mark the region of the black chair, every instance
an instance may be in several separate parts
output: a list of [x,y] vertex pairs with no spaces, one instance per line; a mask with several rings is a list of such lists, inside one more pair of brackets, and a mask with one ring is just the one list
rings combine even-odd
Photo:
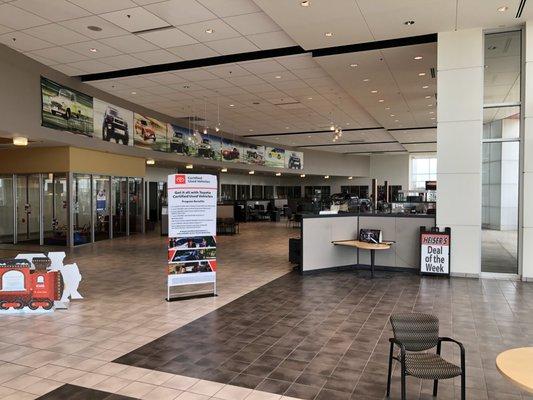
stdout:
[[[439,379],[450,379],[461,375],[461,400],[466,400],[465,375],[465,350],[462,343],[447,337],[439,337],[439,321],[437,317],[429,314],[415,313],[402,313],[391,315],[390,322],[392,326],[394,337],[390,339],[390,350],[387,389],[387,397],[390,396],[390,391],[393,359],[401,363],[401,399],[406,400],[406,376],[408,375],[422,379],[429,379],[434,381],[433,396],[437,396]],[[461,367],[447,361],[440,356],[442,342],[453,342],[459,346],[461,354]],[[394,345],[400,347],[400,355],[394,356]],[[425,352],[436,347],[436,354]]]

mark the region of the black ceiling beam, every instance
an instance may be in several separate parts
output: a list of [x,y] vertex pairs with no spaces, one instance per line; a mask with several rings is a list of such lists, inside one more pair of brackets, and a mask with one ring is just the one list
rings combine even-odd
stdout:
[[82,82],[119,78],[140,75],[157,73],[196,68],[232,63],[294,55],[306,53],[308,52],[299,46],[288,47],[266,50],[262,50],[250,52],[227,55],[218,56],[207,58],[182,61],[170,63],[151,65],[98,73],[88,74],[79,76]]
[[377,41],[354,44],[317,49],[311,51],[313,57],[318,57],[336,55],[348,53],[368,51],[407,46],[432,43],[437,43],[437,33],[423,35],[378,41]]
[[282,48],[265,50],[219,56],[207,58],[138,67],[112,71],[82,75],[78,76],[82,82],[128,77],[139,75],[165,72],[241,62],[309,53],[314,57],[318,57],[332,55],[382,49],[437,42],[437,34],[432,34],[370,42],[331,47],[311,50],[306,50],[299,46],[294,46]]
[[[288,132],[275,133],[259,134],[244,135],[241,137],[250,138],[265,137],[280,136],[303,135],[315,134],[326,133],[332,133],[332,130],[319,130],[317,131],[310,131]],[[359,131],[376,130],[382,130],[386,128],[382,127],[370,127],[368,128],[355,128],[343,129],[343,132]]]

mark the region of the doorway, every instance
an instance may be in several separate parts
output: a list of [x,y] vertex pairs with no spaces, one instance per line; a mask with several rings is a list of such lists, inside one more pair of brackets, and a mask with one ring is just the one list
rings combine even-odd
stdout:
[[113,238],[127,236],[127,215],[128,187],[127,178],[123,177],[112,177],[112,191],[114,200],[112,206],[113,234]]
[[27,175],[16,175],[16,213],[17,217],[16,232],[17,232],[16,239],[18,243],[22,242],[40,244],[40,207],[41,203],[40,194],[40,174],[31,174]]

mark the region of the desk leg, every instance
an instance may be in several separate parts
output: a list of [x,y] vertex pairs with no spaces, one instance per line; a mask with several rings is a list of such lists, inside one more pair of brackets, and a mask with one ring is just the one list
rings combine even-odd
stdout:
[[370,250],[371,264],[371,277],[373,280],[374,276],[375,258],[375,250],[371,249],[373,250]]

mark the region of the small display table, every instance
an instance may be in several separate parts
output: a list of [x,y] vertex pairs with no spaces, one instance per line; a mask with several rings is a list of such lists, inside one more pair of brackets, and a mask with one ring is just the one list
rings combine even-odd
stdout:
[[498,370],[501,374],[523,390],[530,393],[533,393],[533,375],[531,371],[533,370],[533,347],[525,347],[507,350],[499,354],[496,359],[496,365]]
[[370,251],[371,265],[371,277],[374,278],[375,260],[375,250],[386,250],[391,248],[392,242],[370,243],[357,240],[342,240],[336,241],[331,242],[335,245],[352,247],[359,249],[368,250]]

